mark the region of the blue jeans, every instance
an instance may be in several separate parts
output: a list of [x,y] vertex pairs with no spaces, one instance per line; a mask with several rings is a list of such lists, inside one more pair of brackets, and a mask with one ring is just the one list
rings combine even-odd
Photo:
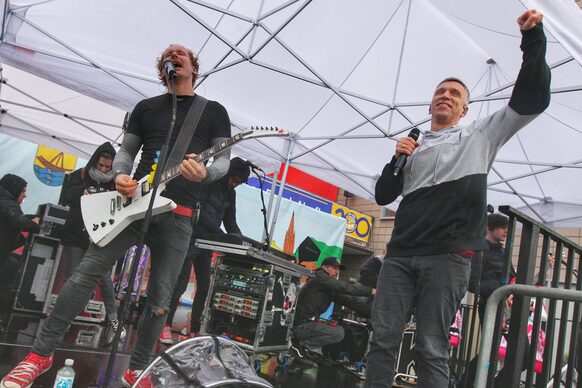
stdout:
[[[138,325],[138,340],[131,357],[130,369],[142,370],[149,362],[150,354],[163,327],[166,313],[160,314],[157,308],[168,309],[173,289],[183,264],[192,232],[191,219],[168,212],[153,217],[146,241],[150,248],[151,256],[151,263],[147,302]],[[139,239],[140,233],[141,221],[136,221],[129,226],[107,245],[103,248],[92,244],[77,269],[61,290],[53,311],[42,324],[32,349],[33,352],[45,356],[50,355],[62,340],[70,324],[88,302],[96,285],[105,273],[110,270],[117,258],[124,256],[127,249]]]
[[398,352],[405,324],[409,319],[413,305],[416,309],[416,344],[418,380],[417,388],[447,388],[449,383],[449,328],[467,288],[470,272],[470,260],[454,254],[440,254],[440,255],[387,258],[383,264],[378,281],[378,286],[372,310],[372,319],[373,333],[367,358],[365,388],[392,387]]
[[[108,319],[113,319],[117,316],[114,289],[111,277],[111,269],[100,278],[98,282],[100,287],[103,300]],[[63,252],[63,256],[67,261],[66,266],[65,281],[69,279],[73,274],[75,270],[79,265],[87,250],[73,246],[64,246]]]

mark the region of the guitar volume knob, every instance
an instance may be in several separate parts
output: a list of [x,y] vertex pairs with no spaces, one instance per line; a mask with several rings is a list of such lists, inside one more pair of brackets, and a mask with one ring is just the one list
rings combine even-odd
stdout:
[[93,231],[96,231],[99,227],[99,225],[97,224],[93,224],[93,229],[92,227]]

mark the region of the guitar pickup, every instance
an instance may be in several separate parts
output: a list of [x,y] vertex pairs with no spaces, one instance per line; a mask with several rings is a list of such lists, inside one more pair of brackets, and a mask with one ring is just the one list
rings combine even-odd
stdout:
[[117,210],[121,210],[122,201],[122,197],[120,196],[116,196],[116,204]]
[[126,207],[132,203],[132,198],[130,197],[124,197],[124,200],[122,206],[125,207]]
[[151,189],[151,184],[147,181],[146,181],[142,183],[141,188],[141,192],[142,196],[145,196]]
[[111,199],[110,208],[110,214],[113,215],[115,214],[116,210],[116,199],[114,198]]

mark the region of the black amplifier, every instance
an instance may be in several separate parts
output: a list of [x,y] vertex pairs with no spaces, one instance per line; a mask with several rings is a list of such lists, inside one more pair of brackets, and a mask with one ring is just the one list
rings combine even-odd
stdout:
[[39,205],[37,212],[37,216],[41,219],[39,223],[40,230],[39,234],[41,235],[61,239],[63,230],[69,211],[69,208],[64,206],[47,203]]
[[281,262],[282,266],[276,264],[280,259],[267,252],[263,252],[251,249],[240,253],[234,249],[221,250],[221,246],[212,246],[211,242],[207,241],[196,245],[204,249],[213,249],[224,254],[217,259],[214,269],[209,292],[204,311],[201,332],[230,338],[243,348],[255,351],[285,351],[289,349],[296,306],[297,297],[301,276],[306,274],[305,268],[294,264]]
[[26,312],[35,312],[42,313],[44,304],[48,294],[50,285],[55,274],[60,261],[61,252],[62,248],[58,239],[37,234],[32,234],[25,249],[26,256],[14,304],[14,310]]
[[216,287],[227,292],[230,291],[251,297],[259,298],[264,297],[267,291],[269,281],[268,276],[270,269],[268,265],[254,263],[247,268],[235,266],[228,269],[232,271],[218,271],[216,275]]

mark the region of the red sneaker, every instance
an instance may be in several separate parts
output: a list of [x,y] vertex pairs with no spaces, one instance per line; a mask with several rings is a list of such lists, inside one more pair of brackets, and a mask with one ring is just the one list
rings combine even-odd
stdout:
[[168,345],[172,345],[174,344],[174,340],[173,339],[170,325],[166,324],[160,334],[159,339],[158,339],[160,343]]
[[[124,374],[122,378],[122,382],[124,387],[131,388],[135,383],[138,379],[140,375],[143,371],[141,370],[137,370],[127,369]],[[153,386],[149,375],[141,379],[139,383],[134,387],[139,388],[152,388]]]
[[49,370],[52,365],[53,356],[42,356],[32,352],[30,352],[23,361],[18,364],[15,368],[6,375],[4,377],[0,383],[0,388],[29,388],[38,376]]

